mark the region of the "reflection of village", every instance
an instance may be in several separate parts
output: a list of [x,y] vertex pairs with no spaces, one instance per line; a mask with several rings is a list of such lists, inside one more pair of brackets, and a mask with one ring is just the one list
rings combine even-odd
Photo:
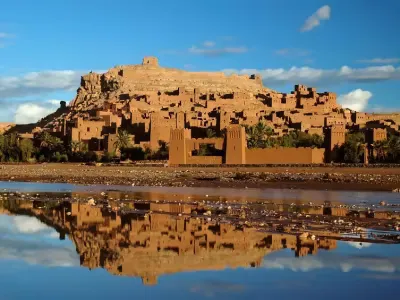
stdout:
[[328,250],[336,248],[336,241],[325,239],[321,240],[301,239],[297,235],[264,233],[252,228],[240,227],[226,223],[219,223],[210,221],[205,218],[196,218],[183,215],[192,212],[193,206],[184,204],[165,204],[155,203],[135,204],[136,208],[157,211],[161,210],[166,213],[138,214],[131,213],[123,214],[80,203],[62,202],[50,209],[37,208],[44,204],[37,201],[20,201],[9,202],[7,209],[0,209],[0,213],[12,213],[32,215],[56,229],[60,234],[60,239],[64,239],[68,235],[75,245],[81,259],[81,265],[91,269],[102,267],[112,274],[128,276],[138,276],[142,278],[144,284],[156,284],[159,275],[188,271],[213,270],[242,267],[257,267],[261,265],[264,256],[274,251],[286,248],[293,250],[296,256],[303,256],[317,253],[320,248]]
[[[210,270],[243,267],[260,267],[265,255],[285,248],[291,249],[296,257],[316,254],[320,249],[331,250],[337,248],[333,232],[323,231],[317,235],[324,238],[305,238],[297,234],[288,233],[284,230],[278,233],[263,232],[255,228],[221,221],[203,216],[201,204],[142,202],[126,202],[127,210],[123,213],[111,202],[106,206],[92,206],[87,203],[63,201],[48,202],[25,200],[0,201],[0,213],[18,214],[34,216],[55,229],[60,233],[60,240],[68,236],[75,245],[80,258],[81,265],[90,269],[103,268],[112,274],[119,275],[141,277],[144,284],[156,284],[160,275],[189,271]],[[297,212],[344,217],[352,212],[347,208],[331,206],[323,208],[297,205]],[[359,213],[358,218],[385,218],[384,212],[373,215]],[[277,210],[283,212],[291,209],[278,201],[264,206],[277,205]],[[110,192],[107,197],[116,199],[124,195]],[[230,213],[235,214],[235,209]]]

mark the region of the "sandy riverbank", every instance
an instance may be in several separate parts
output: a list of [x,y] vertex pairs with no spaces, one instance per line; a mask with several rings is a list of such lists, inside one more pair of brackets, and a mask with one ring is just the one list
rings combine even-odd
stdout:
[[203,187],[273,188],[348,190],[390,191],[400,187],[400,168],[386,168],[316,167],[263,167],[257,168],[253,167],[227,168],[189,168],[151,167],[143,166],[139,167],[131,166],[91,166],[76,164],[21,164],[17,165],[0,165],[0,181],[63,182],[79,184],[102,184],[148,186]]

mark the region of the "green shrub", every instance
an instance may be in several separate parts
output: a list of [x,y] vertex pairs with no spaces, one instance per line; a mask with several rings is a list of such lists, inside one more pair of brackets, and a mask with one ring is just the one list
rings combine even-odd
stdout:
[[111,162],[117,157],[115,153],[109,152],[105,152],[102,157],[101,160],[102,162],[107,163],[107,162]]
[[146,159],[145,156],[145,152],[142,148],[138,147],[128,147],[130,148],[125,148],[121,150],[121,159],[139,160],[143,160]]
[[61,154],[58,152],[54,152],[56,153],[53,153],[50,159],[51,162],[60,162],[60,160]]
[[99,158],[96,152],[91,151],[84,153],[84,161],[87,162],[98,162],[99,160]]
[[60,158],[59,162],[68,162],[68,155],[67,154],[63,154],[59,156],[61,157]]

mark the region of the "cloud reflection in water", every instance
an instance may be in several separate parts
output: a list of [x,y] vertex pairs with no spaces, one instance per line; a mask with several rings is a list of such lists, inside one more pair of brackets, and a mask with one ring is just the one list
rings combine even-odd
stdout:
[[57,241],[59,235],[56,230],[42,223],[34,217],[20,216],[14,216],[0,215],[0,260],[18,260],[23,261],[28,264],[55,267],[62,267],[79,266],[79,257],[71,243],[61,242]]

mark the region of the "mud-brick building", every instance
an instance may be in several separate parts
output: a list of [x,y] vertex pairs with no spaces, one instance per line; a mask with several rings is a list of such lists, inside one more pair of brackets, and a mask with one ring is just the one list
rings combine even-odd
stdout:
[[[247,146],[245,128],[239,125],[227,126],[226,138],[196,139],[192,139],[190,129],[177,129],[171,130],[169,154],[169,165],[199,164],[201,165],[214,164],[221,164],[236,165],[247,164],[251,165],[260,164],[320,164],[324,162],[325,156],[325,149],[309,148],[286,148],[248,149]],[[216,149],[221,151],[222,155],[218,156],[196,156],[192,154],[200,149],[202,144],[212,145]]]

